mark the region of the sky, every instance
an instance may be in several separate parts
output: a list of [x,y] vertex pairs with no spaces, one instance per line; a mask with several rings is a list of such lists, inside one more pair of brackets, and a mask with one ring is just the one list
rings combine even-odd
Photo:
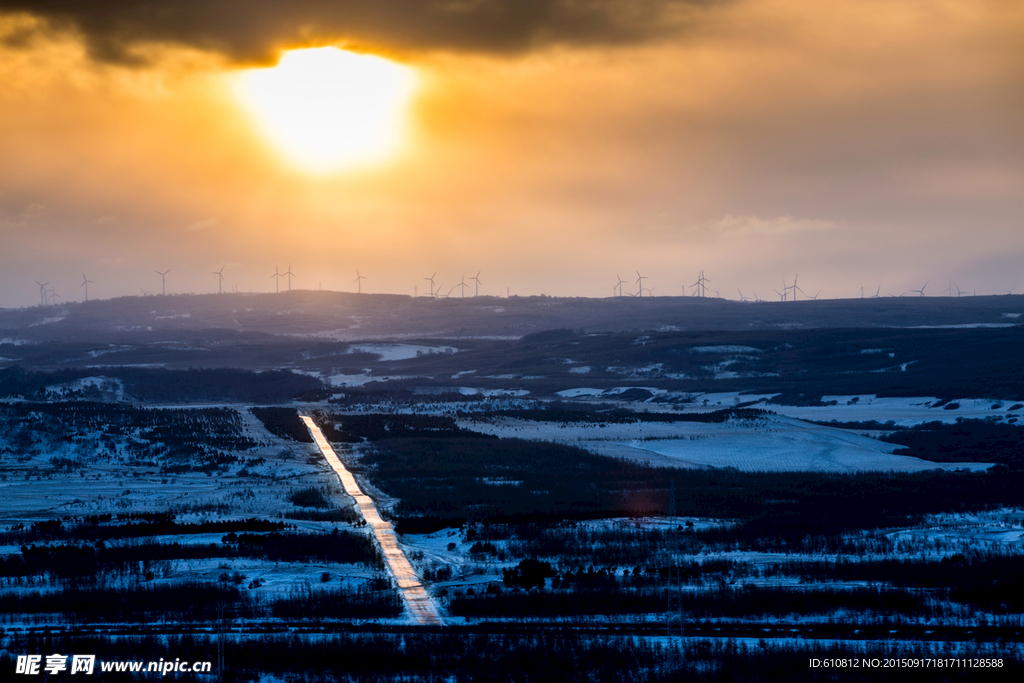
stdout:
[[[429,275],[446,295],[461,280],[486,295],[611,296],[619,277],[634,294],[639,270],[648,296],[681,295],[704,271],[709,295],[771,299],[798,274],[802,291],[823,298],[899,295],[926,285],[925,294],[1024,292],[1024,5],[1016,0],[387,0],[377,2],[152,0],[51,3],[0,1],[0,308],[39,305],[40,283],[49,283],[60,302],[83,300],[87,276],[90,299],[160,293],[163,270],[168,294],[217,292],[220,268],[225,291],[269,292],[288,285],[272,276],[291,267],[293,288],[356,291],[357,269],[363,291],[426,295]],[[318,69],[302,55],[328,55],[382,67],[361,79]],[[372,133],[353,133],[364,119],[384,140],[363,150]],[[252,83],[276,75],[278,84],[258,97]],[[373,97],[391,78],[400,85],[380,103]],[[304,136],[306,158],[297,152],[288,135]],[[312,164],[308,154],[341,154]]]

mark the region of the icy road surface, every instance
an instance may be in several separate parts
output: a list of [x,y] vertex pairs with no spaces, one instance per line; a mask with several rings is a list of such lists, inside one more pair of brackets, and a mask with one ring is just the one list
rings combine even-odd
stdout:
[[396,535],[391,524],[381,518],[371,498],[363,493],[354,478],[337,456],[317,425],[308,416],[301,416],[322,454],[340,478],[346,492],[355,500],[364,519],[371,527],[391,573],[394,577],[411,612],[419,624],[436,625],[443,623],[436,605],[419,580],[413,568],[398,543]]

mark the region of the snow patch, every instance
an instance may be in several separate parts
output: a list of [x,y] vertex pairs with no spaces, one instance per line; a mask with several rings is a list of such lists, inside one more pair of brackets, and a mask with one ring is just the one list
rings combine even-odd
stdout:
[[809,471],[832,472],[889,471],[913,472],[936,469],[980,471],[992,466],[986,463],[936,463],[891,453],[900,447],[842,429],[812,424],[783,416],[770,415],[750,420],[731,420],[717,424],[687,422],[665,423],[546,423],[507,419],[459,425],[481,432],[500,436],[571,444],[609,456],[645,461],[655,465],[687,468],[710,467],[733,467],[746,471]]
[[754,353],[759,354],[764,352],[754,347],[735,345],[718,345],[716,346],[707,346],[693,347],[689,349],[690,353],[703,354],[735,354]]
[[53,317],[43,318],[40,322],[29,325],[32,327],[55,323],[64,320],[66,316],[60,316],[58,317]]
[[452,354],[459,350],[448,346],[434,346],[403,344],[357,344],[348,347],[348,353],[367,353],[377,355],[379,360],[387,362],[412,359],[422,355],[428,355],[438,353]]

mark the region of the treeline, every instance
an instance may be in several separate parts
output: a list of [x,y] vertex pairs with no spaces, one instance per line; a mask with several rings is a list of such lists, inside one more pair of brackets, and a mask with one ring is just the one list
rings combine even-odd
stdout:
[[[0,544],[13,545],[43,541],[58,541],[107,540],[119,538],[135,538],[160,535],[175,535],[234,532],[267,532],[284,530],[287,525],[283,522],[254,518],[183,523],[175,521],[175,515],[171,513],[134,513],[115,516],[110,514],[94,515],[78,518],[69,517],[62,519],[42,520],[27,526],[21,522],[0,535]],[[126,520],[121,523],[111,523],[113,520]]]
[[419,406],[425,403],[474,403],[490,400],[484,394],[465,394],[439,386],[429,393],[422,393],[423,386],[429,386],[429,378],[416,378],[415,383],[409,381],[407,386],[400,380],[389,381],[386,388],[347,387],[343,389],[337,389],[327,401],[330,405],[359,408],[387,405],[393,408]]
[[779,567],[780,572],[814,581],[865,581],[899,586],[929,588],[952,600],[969,604],[999,614],[1024,612],[1024,556],[989,553],[955,554],[939,560],[925,560],[914,558],[854,561],[846,560],[833,563],[813,562],[789,562]]
[[[1000,643],[967,642],[952,650],[948,643],[922,640],[909,642],[897,640],[854,641],[745,638],[648,638],[629,635],[601,635],[567,629],[532,632],[450,628],[443,631],[365,632],[305,637],[298,635],[263,635],[219,640],[216,636],[174,635],[99,636],[47,631],[11,632],[0,652],[0,669],[14,671],[18,653],[90,652],[97,655],[96,681],[123,680],[124,674],[102,674],[101,661],[157,661],[171,653],[183,661],[215,661],[219,646],[224,648],[225,670],[214,673],[228,683],[268,679],[291,680],[428,683],[453,679],[491,683],[559,681],[566,683],[667,683],[686,680],[695,683],[774,683],[809,683],[823,680],[881,682],[894,680],[893,667],[825,668],[809,666],[811,660],[886,661],[906,659],[1001,659],[1003,666],[977,671],[979,677],[994,683],[1019,680],[1021,658],[1019,650]],[[963,666],[929,667],[926,679],[938,683],[965,681],[966,670]],[[210,674],[174,673],[175,681],[208,681]]]
[[461,411],[458,416],[465,419],[508,418],[539,422],[552,422],[566,424],[631,424],[640,422],[647,423],[674,423],[683,422],[717,424],[723,423],[729,420],[755,420],[771,414],[768,410],[749,408],[731,408],[699,413],[651,412],[635,412],[618,408],[603,410],[587,410],[566,406],[559,402],[547,408],[516,410],[486,410],[470,413]]
[[312,443],[313,439],[308,429],[299,417],[297,409],[286,407],[253,407],[249,411],[261,421],[268,431],[278,437],[290,439],[303,443]]
[[98,376],[119,379],[123,384],[126,394],[139,401],[189,401],[216,400],[261,403],[278,403],[292,400],[304,395],[322,395],[326,387],[322,381],[314,377],[285,370],[274,370],[259,372],[222,368],[175,370],[160,368],[109,367],[71,368],[48,372],[32,371],[15,366],[0,370],[0,396],[48,400],[46,388],[53,385],[64,384],[87,377]]
[[[546,442],[531,442],[514,439],[438,438],[390,439],[376,442],[376,448],[363,455],[360,465],[372,468],[371,478],[377,487],[400,500],[394,511],[401,533],[408,533],[419,522],[435,517],[437,528],[459,524],[469,519],[568,518],[572,519],[608,516],[617,508],[618,490],[632,486],[650,488],[651,470],[625,461],[593,455],[579,448]],[[661,506],[647,510],[661,512]]]
[[909,525],[929,513],[967,511],[1024,504],[1024,472],[1003,470],[981,473],[930,471],[915,473],[872,473],[838,474],[811,472],[748,473],[730,469],[691,469],[661,468],[599,455],[566,445],[510,439],[383,439],[365,453],[361,462],[378,488],[400,500],[393,513],[401,533],[424,532],[471,522],[518,523],[666,514],[669,510],[669,493],[674,481],[676,513],[680,516],[736,520],[737,524],[701,531],[698,538],[709,544],[731,543],[762,550],[822,550],[836,544],[848,531]]
[[126,588],[72,587],[56,591],[23,590],[0,593],[0,614],[6,615],[8,620],[25,615],[52,615],[66,621],[76,622],[203,621],[217,618],[219,605],[227,605],[230,613],[240,616],[255,616],[250,600],[244,598],[237,587],[199,582],[182,582],[171,585],[157,585]]
[[337,443],[359,443],[363,441],[379,441],[385,439],[431,438],[459,438],[492,439],[496,437],[475,432],[459,427],[453,417],[437,415],[399,414],[387,414],[377,413],[354,415],[342,415],[319,413],[314,415],[327,440]]
[[883,441],[904,446],[894,454],[911,456],[934,462],[954,463],[959,462],[984,462],[999,463],[1018,471],[1024,469],[1024,428],[1016,425],[980,420],[963,420],[953,424],[933,422],[891,432],[881,437]]
[[667,589],[631,589],[607,580],[603,586],[568,590],[507,590],[455,596],[447,603],[451,615],[475,618],[495,618],[510,619],[653,614],[664,614],[669,608],[668,590],[675,591],[675,597],[687,619],[756,619],[798,616],[827,616],[839,611],[847,612],[844,618],[852,619],[851,611],[870,618],[881,617],[931,618],[943,614],[941,606],[934,605],[927,594],[904,589],[873,587],[800,587],[796,588],[748,586],[703,590]]
[[402,600],[386,579],[381,578],[374,581],[369,588],[355,591],[337,588],[323,589],[308,588],[274,600],[270,607],[271,614],[276,618],[290,620],[353,619],[368,619],[391,618],[399,616],[403,609]]
[[[0,592],[0,621],[11,623],[29,618],[37,623],[55,621],[78,623],[212,622],[222,619],[257,619],[269,617],[292,620],[304,620],[313,618],[358,619],[394,618],[402,612],[400,598],[391,590],[350,589],[342,587],[314,590],[271,599],[257,598],[253,591],[244,591],[230,582],[206,583],[192,581],[161,585],[143,585],[121,588],[99,587],[72,587],[57,591],[34,591]],[[211,658],[208,651],[202,659]]]
[[[115,460],[128,466],[155,468],[166,474],[194,471],[211,472],[241,461],[236,452],[251,449],[259,445],[245,435],[238,411],[223,408],[171,409],[147,409],[128,404],[82,401],[10,403],[0,406],[0,453],[7,451],[20,458],[57,451],[74,457],[54,456],[49,459],[54,472],[82,467],[83,460]],[[261,459],[246,460],[246,466],[261,464]]]
[[133,574],[138,566],[148,567],[157,562],[219,558],[249,558],[280,562],[327,562],[343,564],[361,564],[382,568],[383,561],[371,540],[367,536],[336,530],[332,533],[314,534],[281,533],[261,534],[246,533],[225,535],[220,544],[190,544],[147,542],[129,545],[109,545],[101,541],[94,544],[64,544],[22,545],[19,554],[10,554],[0,557],[0,577],[17,577],[49,575],[57,579],[95,579],[102,573]]
[[232,546],[240,556],[261,558],[273,561],[306,562],[317,561],[341,563],[360,563],[383,568],[383,561],[375,546],[368,536],[344,531],[335,530],[330,533],[320,534],[229,534],[224,537],[223,542]]
[[198,408],[184,409],[144,408],[133,405],[83,401],[9,403],[0,408],[0,414],[7,423],[30,423],[35,431],[57,440],[67,442],[90,433],[100,433],[102,442],[113,437],[137,439],[153,445],[158,444],[171,453],[184,452],[202,447],[209,447],[226,450],[246,450],[258,445],[243,434],[241,420],[236,410],[225,408]]

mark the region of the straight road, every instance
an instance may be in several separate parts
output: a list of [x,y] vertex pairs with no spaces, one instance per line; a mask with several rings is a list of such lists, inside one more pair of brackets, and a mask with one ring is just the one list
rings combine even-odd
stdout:
[[424,625],[439,625],[443,623],[436,605],[419,580],[414,570],[397,541],[397,537],[391,524],[381,518],[371,498],[361,491],[355,479],[340,460],[314,421],[309,416],[300,416],[326,460],[339,477],[347,494],[355,500],[362,516],[371,527],[378,545],[410,611],[418,623]]

